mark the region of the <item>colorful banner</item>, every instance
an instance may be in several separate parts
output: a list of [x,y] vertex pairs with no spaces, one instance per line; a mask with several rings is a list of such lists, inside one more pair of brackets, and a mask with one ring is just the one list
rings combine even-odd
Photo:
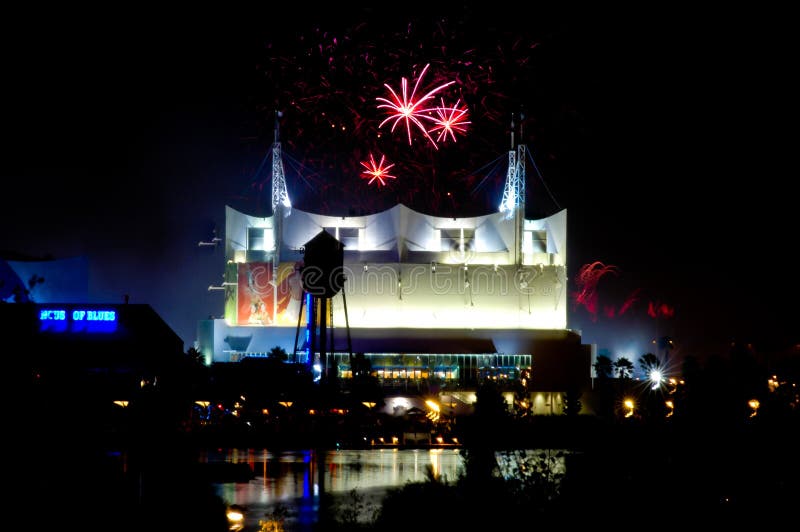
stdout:
[[273,273],[273,266],[271,262],[238,263],[237,325],[296,325],[302,301],[302,283],[298,263],[280,263],[275,277]]
[[272,280],[272,264],[264,262],[254,262],[250,263],[239,263],[238,268],[238,310],[237,325],[269,325],[273,323],[274,300]]
[[[301,275],[300,271],[303,263],[297,263],[280,263],[278,267],[277,284],[277,301],[276,318],[275,323],[279,325],[297,325],[303,294],[303,289]],[[306,324],[305,315],[303,315],[301,321],[301,325]]]

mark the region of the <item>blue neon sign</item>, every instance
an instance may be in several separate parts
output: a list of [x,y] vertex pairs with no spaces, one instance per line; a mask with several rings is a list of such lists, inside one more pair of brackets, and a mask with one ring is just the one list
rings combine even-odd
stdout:
[[40,321],[61,321],[66,320],[66,311],[62,309],[63,310],[40,310]]
[[74,309],[70,311],[60,308],[39,310],[40,331],[59,332],[69,331],[74,332],[114,332],[117,328],[117,314],[116,310],[100,309]]

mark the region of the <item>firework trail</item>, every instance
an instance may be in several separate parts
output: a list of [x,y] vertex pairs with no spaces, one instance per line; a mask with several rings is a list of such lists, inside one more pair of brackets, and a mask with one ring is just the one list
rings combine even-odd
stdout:
[[648,307],[647,314],[652,318],[666,318],[668,319],[673,317],[675,312],[673,307],[665,303],[650,301]]
[[576,286],[577,290],[573,293],[575,307],[582,306],[591,314],[593,322],[597,320],[599,304],[598,286],[601,279],[608,274],[618,275],[619,270],[616,266],[610,265],[606,265],[598,260],[592,263],[586,264],[580,268],[576,281]]
[[[599,261],[583,265],[579,271],[575,283],[576,289],[572,294],[573,308],[583,307],[590,314],[592,321],[597,321],[601,313],[604,318],[612,319],[621,317],[627,314],[633,314],[636,304],[643,300],[641,287],[630,291],[619,306],[602,302],[602,313],[599,287],[601,281],[609,275],[619,277],[620,269],[613,265],[607,265]],[[648,300],[646,310],[647,315],[652,318],[672,318],[675,312],[673,307],[666,303]]]
[[639,296],[641,290],[638,288],[632,291],[620,307],[619,312],[620,316],[624,314],[640,299]]

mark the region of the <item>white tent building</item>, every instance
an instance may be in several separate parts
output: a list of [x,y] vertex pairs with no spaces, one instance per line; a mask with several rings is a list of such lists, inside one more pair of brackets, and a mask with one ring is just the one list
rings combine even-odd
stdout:
[[[504,380],[524,379],[536,413],[560,413],[564,392],[585,390],[590,384],[591,346],[582,344],[579,334],[567,328],[567,213],[565,209],[543,219],[524,219],[524,187],[511,202],[505,203],[519,176],[510,171],[502,212],[467,218],[438,217],[417,212],[401,204],[382,212],[361,216],[333,216],[310,213],[290,207],[287,194],[273,191],[274,216],[255,217],[226,206],[225,247],[225,317],[199,323],[199,347],[209,363],[237,362],[246,357],[264,356],[276,346],[285,349],[292,361],[312,364],[318,356],[307,336],[308,307],[301,277],[305,244],[324,231],[343,244],[344,285],[330,300],[326,346],[328,367],[335,368],[340,378],[349,378],[351,356],[363,353],[385,388],[426,391],[445,389],[468,397],[483,377]],[[273,172],[273,186],[282,186],[282,173]]]

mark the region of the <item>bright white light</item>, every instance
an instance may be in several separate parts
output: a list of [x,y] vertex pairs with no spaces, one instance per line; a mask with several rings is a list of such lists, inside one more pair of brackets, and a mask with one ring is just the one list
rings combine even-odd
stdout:
[[661,385],[664,380],[664,375],[660,369],[652,369],[649,374],[649,379],[651,382],[651,389],[657,389]]
[[514,209],[516,202],[516,193],[512,191],[509,195],[506,201],[501,203],[499,210],[499,212],[504,212],[508,213],[509,218]]
[[387,406],[391,409],[399,408],[408,410],[407,409],[411,407],[411,401],[406,397],[395,397],[387,399]]

